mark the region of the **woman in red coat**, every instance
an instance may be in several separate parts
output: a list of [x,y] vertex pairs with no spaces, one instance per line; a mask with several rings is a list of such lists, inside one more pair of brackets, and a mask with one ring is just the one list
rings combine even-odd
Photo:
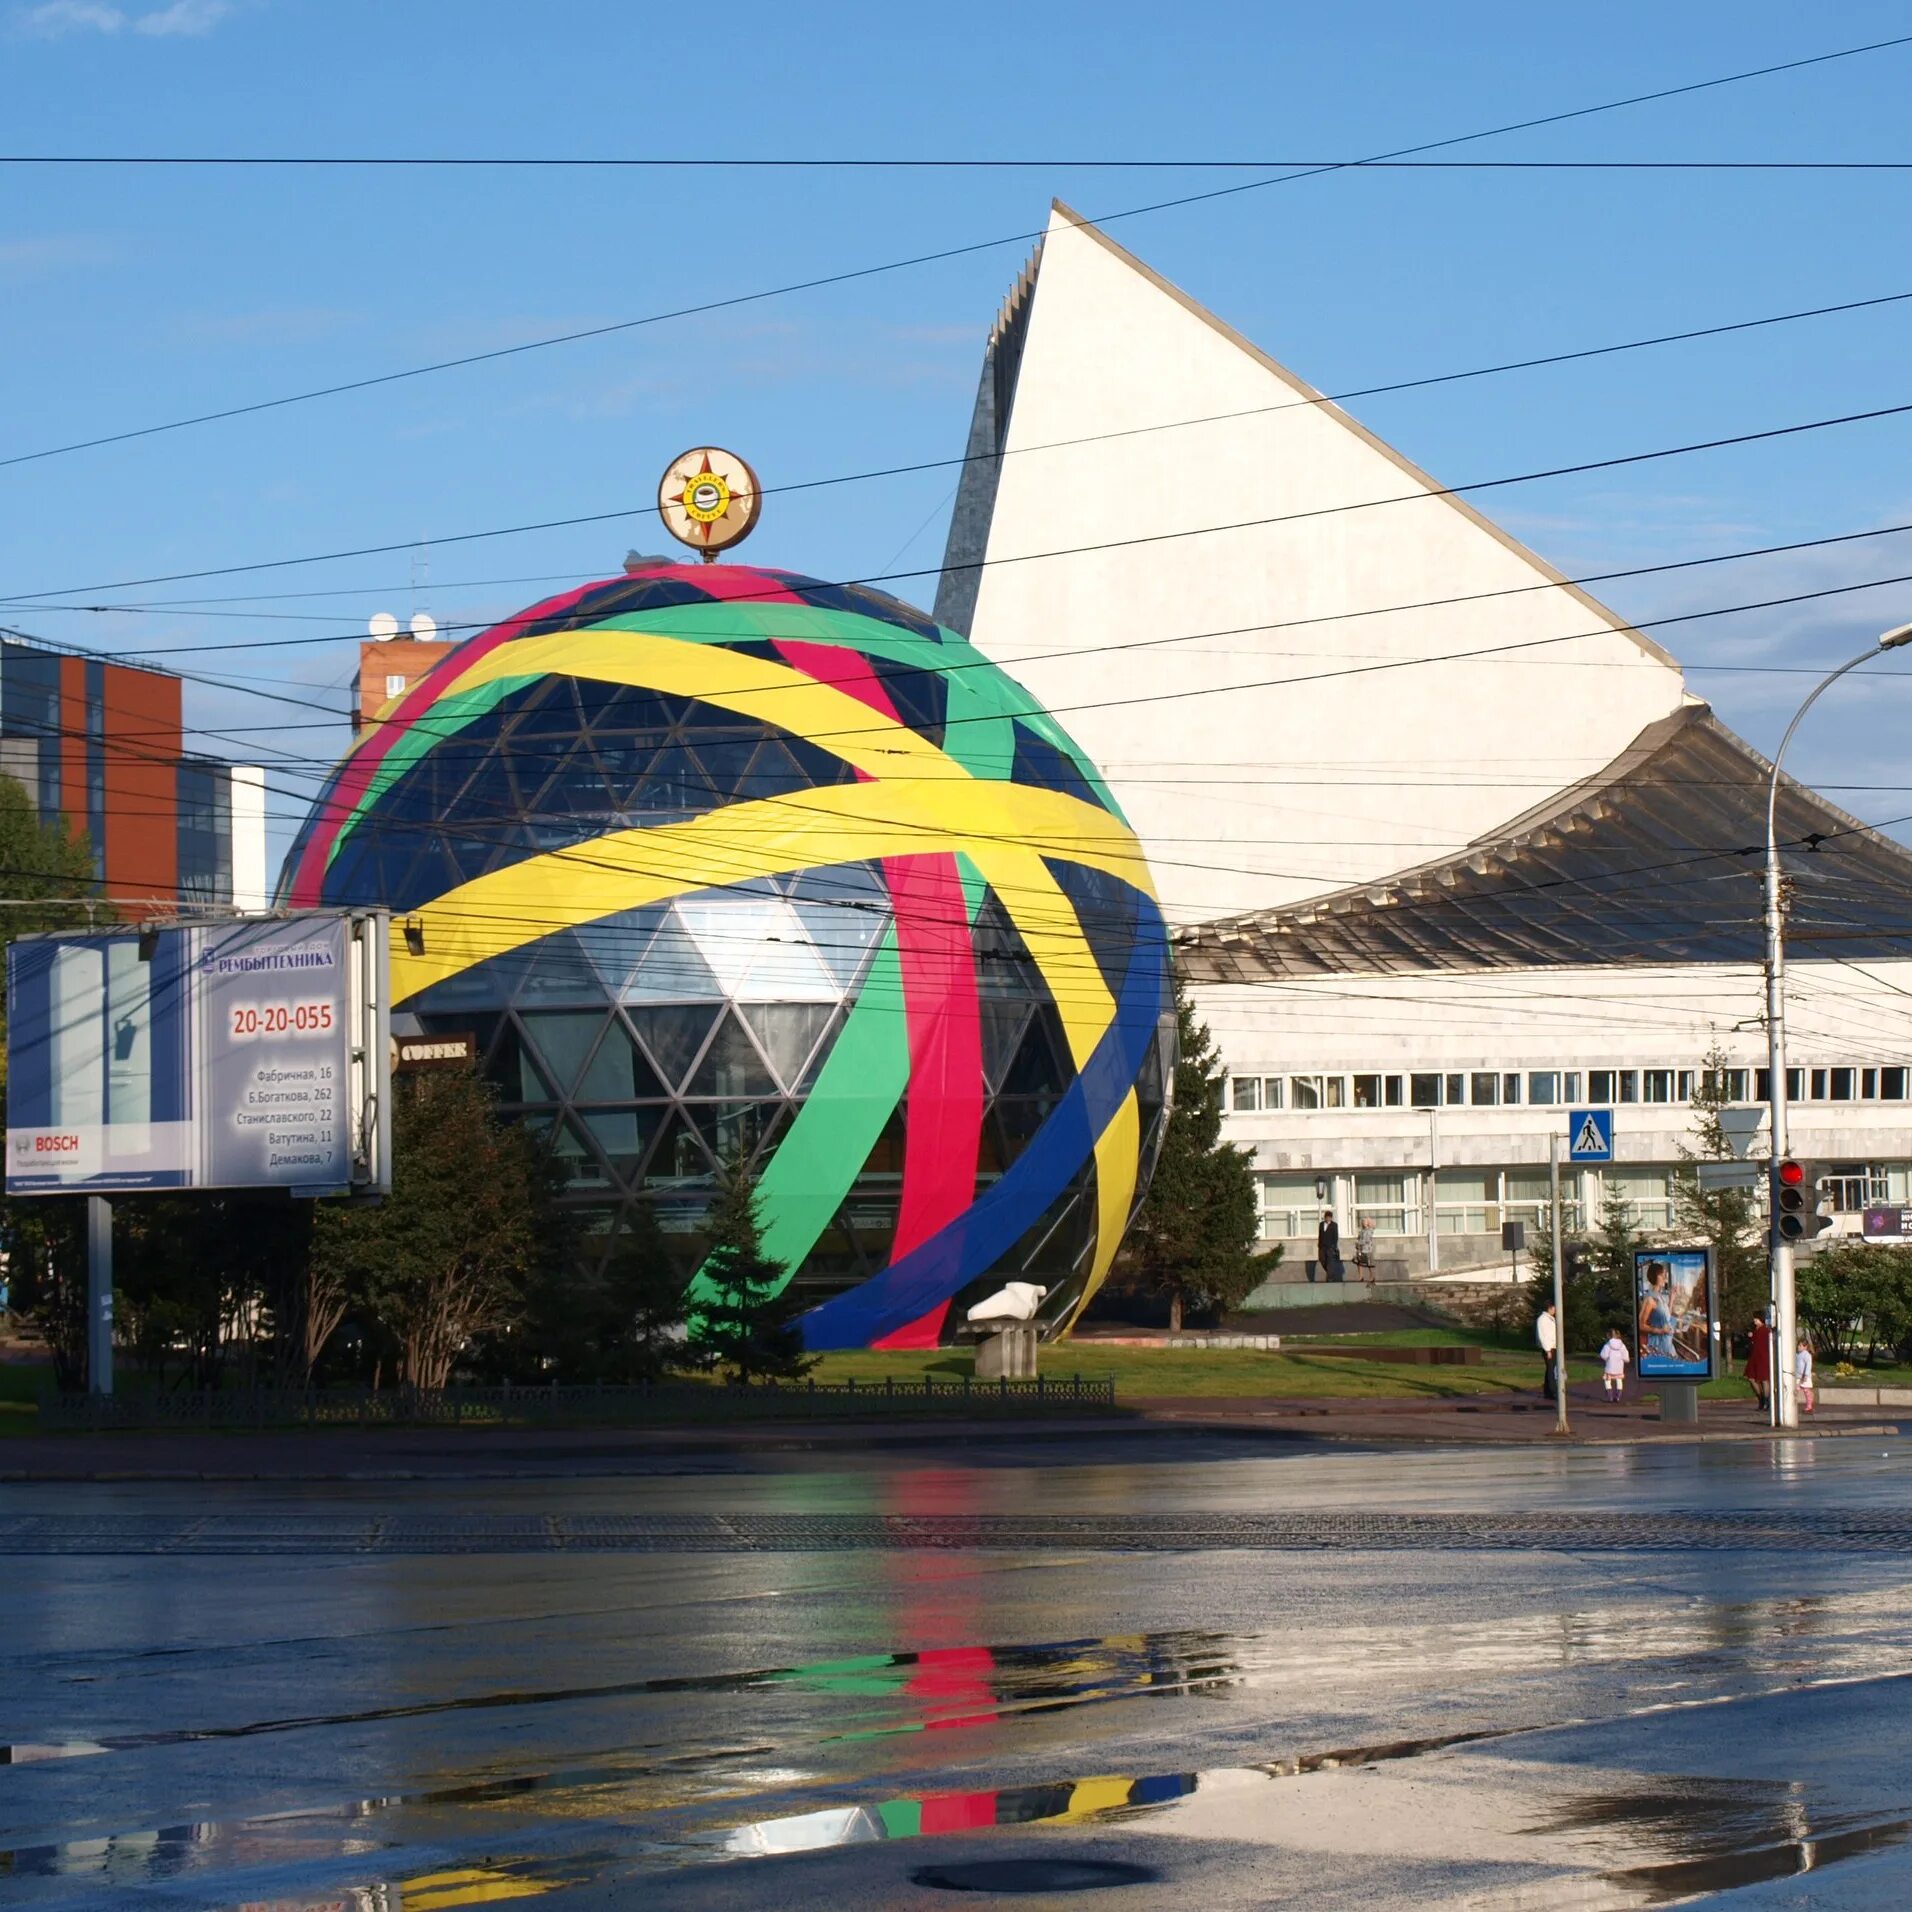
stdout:
[[1758,1405],[1763,1411],[1768,1405],[1767,1395],[1771,1377],[1771,1335],[1767,1322],[1761,1317],[1755,1319],[1750,1330],[1749,1348],[1744,1371],[1745,1377],[1753,1388]]

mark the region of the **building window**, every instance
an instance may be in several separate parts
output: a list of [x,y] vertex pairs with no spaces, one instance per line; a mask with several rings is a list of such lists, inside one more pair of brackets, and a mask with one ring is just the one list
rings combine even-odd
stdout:
[[1822,1068],[1810,1071],[1810,1095],[1812,1100],[1825,1100],[1827,1095],[1827,1071]]
[[1849,1102],[1855,1099],[1854,1070],[1850,1067],[1830,1069],[1830,1099],[1842,1102]]
[[1649,1103],[1670,1103],[1674,1098],[1674,1075],[1672,1071],[1661,1069],[1644,1070],[1644,1100]]
[[1330,1109],[1337,1109],[1345,1106],[1347,1079],[1341,1076],[1328,1076],[1322,1079],[1323,1095],[1323,1106]]
[[1694,1095],[1695,1073],[1691,1070],[1678,1071],[1677,1080],[1676,1099],[1682,1102],[1690,1102]]
[[1356,1227],[1363,1217],[1372,1223],[1377,1236],[1404,1236],[1420,1232],[1419,1206],[1414,1196],[1419,1181],[1396,1175],[1358,1175],[1354,1179]]
[[1438,1074],[1427,1073],[1416,1073],[1409,1078],[1411,1102],[1416,1109],[1436,1108],[1441,1104],[1442,1077]]
[[1381,1106],[1381,1077],[1377,1074],[1358,1074],[1353,1077],[1353,1106],[1358,1109],[1369,1109]]
[[1582,1079],[1580,1071],[1568,1071],[1561,1074],[1561,1098],[1563,1102],[1574,1103],[1579,1101],[1582,1093]]
[[1880,1099],[1893,1100],[1906,1100],[1908,1071],[1902,1067],[1885,1067],[1880,1070]]
[[1320,1207],[1315,1198],[1315,1179],[1310,1175],[1258,1173],[1256,1177],[1260,1208],[1260,1234],[1263,1239],[1312,1238],[1319,1220]]
[[1404,1103],[1404,1078],[1399,1075],[1389,1075],[1383,1078],[1385,1107],[1394,1108],[1402,1107]]
[[403,674],[387,674],[385,681],[385,692],[388,699],[399,695],[405,690],[407,681]]
[[1280,1111],[1284,1106],[1285,1078],[1272,1077],[1263,1079],[1262,1090],[1262,1106],[1264,1111]]
[[1503,1074],[1501,1085],[1501,1099],[1504,1105],[1518,1105],[1521,1100],[1522,1077],[1518,1072]]
[[1885,1167],[1880,1164],[1848,1164],[1834,1164],[1825,1177],[1835,1213],[1858,1212],[1870,1205],[1886,1203],[1889,1199],[1889,1183]]
[[1232,1081],[1233,1108],[1235,1112],[1258,1112],[1260,1105],[1260,1095],[1261,1079],[1257,1077],[1235,1077]]
[[1617,1086],[1617,1073],[1609,1070],[1596,1070],[1589,1072],[1589,1096],[1591,1101],[1597,1104],[1610,1105],[1618,1101]]
[[1311,1111],[1322,1107],[1321,1078],[1317,1076],[1293,1076],[1288,1079],[1289,1085],[1290,1106],[1296,1111]]
[[1451,1106],[1461,1106],[1465,1104],[1465,1077],[1459,1073],[1448,1073],[1445,1077],[1445,1102]]
[[1878,1100],[1878,1071],[1873,1068],[1866,1068],[1861,1073],[1860,1098],[1864,1100]]
[[1556,1106],[1560,1101],[1558,1072],[1530,1072],[1527,1081],[1527,1100],[1531,1106]]
[[1496,1106],[1499,1100],[1500,1077],[1493,1072],[1475,1072],[1471,1079],[1471,1103],[1476,1106]]
[[1672,1224],[1672,1171],[1662,1166],[1630,1166],[1608,1168],[1604,1173],[1606,1202],[1625,1206],[1630,1222],[1643,1229],[1665,1228]]
[[1497,1235],[1500,1224],[1499,1179],[1498,1171],[1477,1169],[1437,1171],[1435,1196],[1438,1233],[1445,1234]]

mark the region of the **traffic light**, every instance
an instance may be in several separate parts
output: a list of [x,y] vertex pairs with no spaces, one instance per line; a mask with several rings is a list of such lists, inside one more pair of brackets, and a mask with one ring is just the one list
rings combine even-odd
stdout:
[[1816,1175],[1812,1164],[1788,1156],[1774,1163],[1772,1174],[1772,1197],[1778,1232],[1788,1243],[1811,1239],[1832,1226],[1831,1197],[1827,1179]]

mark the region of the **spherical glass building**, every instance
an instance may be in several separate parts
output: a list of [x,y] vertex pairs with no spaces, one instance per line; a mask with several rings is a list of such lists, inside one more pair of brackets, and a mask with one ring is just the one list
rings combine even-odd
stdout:
[[1044,1327],[1065,1326],[1106,1274],[1158,1147],[1174,1053],[1167,939],[1140,848],[1098,774],[1058,723],[960,637],[885,594],[758,568],[649,564],[551,598],[465,642],[372,724],[326,783],[288,857],[277,900],[290,908],[382,905],[393,911],[393,1001],[428,1032],[474,1031],[507,1110],[544,1137],[590,1244],[604,1244],[637,1202],[649,1201],[694,1278],[716,1162],[742,1151],[759,1177],[767,1244],[810,1303],[801,1320],[809,1346],[930,1345],[951,1335],[972,1302],[1013,1278],[1045,1286]]

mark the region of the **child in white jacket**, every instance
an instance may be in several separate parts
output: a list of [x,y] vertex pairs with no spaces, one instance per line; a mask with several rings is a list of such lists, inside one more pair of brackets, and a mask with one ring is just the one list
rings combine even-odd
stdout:
[[1603,1374],[1605,1397],[1612,1402],[1622,1400],[1626,1372],[1630,1356],[1630,1349],[1616,1330],[1610,1330],[1608,1338],[1599,1351]]

